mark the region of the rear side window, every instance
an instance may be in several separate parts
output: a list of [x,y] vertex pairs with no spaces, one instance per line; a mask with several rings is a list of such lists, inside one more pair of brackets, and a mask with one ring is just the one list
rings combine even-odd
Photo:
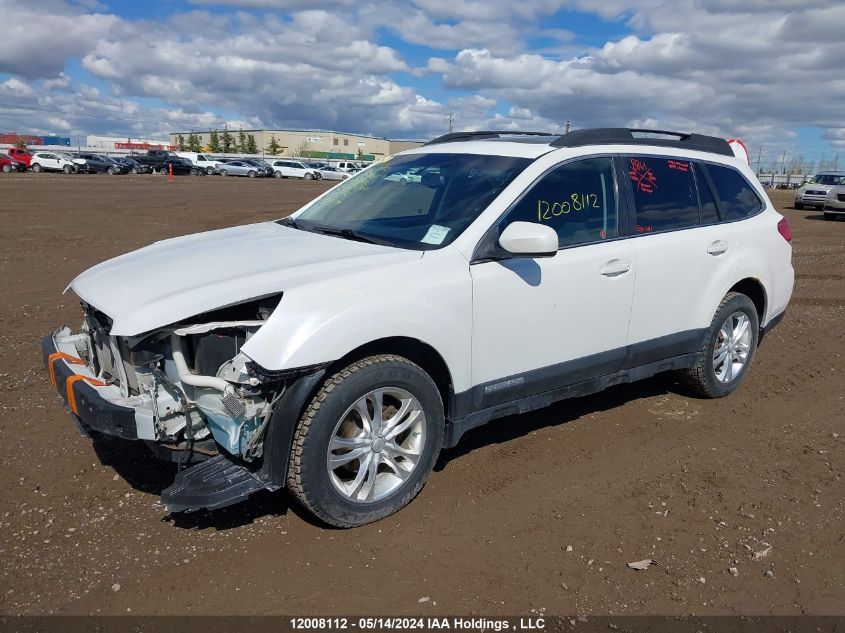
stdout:
[[708,164],[707,169],[713,182],[727,221],[734,221],[744,219],[757,214],[763,209],[764,204],[751,186],[740,173],[733,169],[718,165]]
[[537,222],[550,226],[558,233],[559,248],[617,238],[617,200],[612,158],[600,157],[570,162],[553,169],[542,177],[509,212],[501,224],[502,229],[514,221]]
[[628,175],[634,193],[636,220],[636,232],[640,234],[688,228],[699,225],[699,208],[692,163],[684,160],[647,156],[636,156],[627,158]]

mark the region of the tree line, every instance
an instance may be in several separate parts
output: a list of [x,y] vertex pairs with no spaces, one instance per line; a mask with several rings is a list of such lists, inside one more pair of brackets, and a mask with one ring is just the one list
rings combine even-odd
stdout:
[[[192,131],[186,138],[182,133],[177,135],[176,144],[178,151],[200,152],[205,151],[212,153],[233,153],[254,154],[258,153],[257,143],[254,135],[239,130],[236,135],[226,130],[220,133],[212,129],[209,133],[209,141],[207,146],[203,147],[199,135]],[[265,150],[267,154],[278,155],[284,149],[273,135]]]

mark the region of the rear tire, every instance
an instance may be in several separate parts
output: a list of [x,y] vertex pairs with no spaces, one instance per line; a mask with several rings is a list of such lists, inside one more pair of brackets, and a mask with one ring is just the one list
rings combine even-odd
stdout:
[[[328,524],[345,528],[363,525],[389,516],[409,503],[422,488],[439,454],[444,434],[444,411],[439,391],[430,376],[418,366],[406,359],[395,355],[382,354],[357,361],[327,378],[302,414],[291,445],[287,482],[288,488],[306,509]],[[343,462],[343,456],[353,452],[361,455]],[[359,412],[362,401],[367,419]],[[384,404],[377,410],[376,397]],[[341,463],[332,465],[329,460]]]
[[804,205],[801,203],[795,202],[794,204],[794,208],[797,210],[802,210],[804,209]]
[[8,164],[4,164],[2,167],[2,171],[5,173],[10,173],[12,170],[12,166]]
[[836,214],[832,213],[825,212],[824,215],[824,219],[828,221],[835,221],[836,219]]
[[714,316],[699,354],[699,359],[695,366],[679,371],[679,377],[683,385],[697,395],[707,398],[720,398],[728,395],[736,389],[749,370],[756,352],[759,336],[759,319],[755,305],[747,295],[735,292],[729,292],[722,301]]

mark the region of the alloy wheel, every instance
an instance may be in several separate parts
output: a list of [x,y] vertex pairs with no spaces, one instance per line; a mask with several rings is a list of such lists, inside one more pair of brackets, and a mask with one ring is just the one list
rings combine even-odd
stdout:
[[348,500],[357,503],[372,503],[387,497],[406,481],[417,466],[426,443],[425,414],[418,399],[404,389],[389,386],[372,390],[355,401],[343,414],[332,432],[327,451],[327,467],[330,479],[335,489]]
[[722,325],[716,337],[713,353],[713,368],[717,379],[723,383],[728,383],[738,378],[747,363],[750,354],[752,341],[751,322],[748,316],[742,311],[736,311],[729,316]]

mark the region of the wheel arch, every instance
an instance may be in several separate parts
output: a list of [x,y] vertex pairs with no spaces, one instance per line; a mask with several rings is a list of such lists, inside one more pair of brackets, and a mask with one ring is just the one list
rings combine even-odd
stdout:
[[764,286],[758,278],[747,277],[735,283],[727,292],[737,292],[748,296],[754,304],[758,315],[758,321],[761,327],[765,319],[767,304],[767,294]]
[[332,363],[327,370],[327,374],[331,374],[362,358],[378,354],[392,354],[401,356],[420,366],[432,379],[439,390],[447,419],[449,413],[448,408],[453,390],[452,375],[446,362],[440,353],[432,346],[418,339],[404,336],[393,336],[374,340],[359,346]]
[[378,354],[387,353],[402,356],[418,365],[431,376],[441,395],[447,421],[452,383],[451,374],[445,361],[434,347],[412,337],[394,336],[374,340],[360,346],[315,372],[299,379],[288,389],[274,408],[265,444],[264,457],[260,475],[275,486],[284,486],[286,481],[290,450],[294,433],[302,413],[325,379],[357,360]]

